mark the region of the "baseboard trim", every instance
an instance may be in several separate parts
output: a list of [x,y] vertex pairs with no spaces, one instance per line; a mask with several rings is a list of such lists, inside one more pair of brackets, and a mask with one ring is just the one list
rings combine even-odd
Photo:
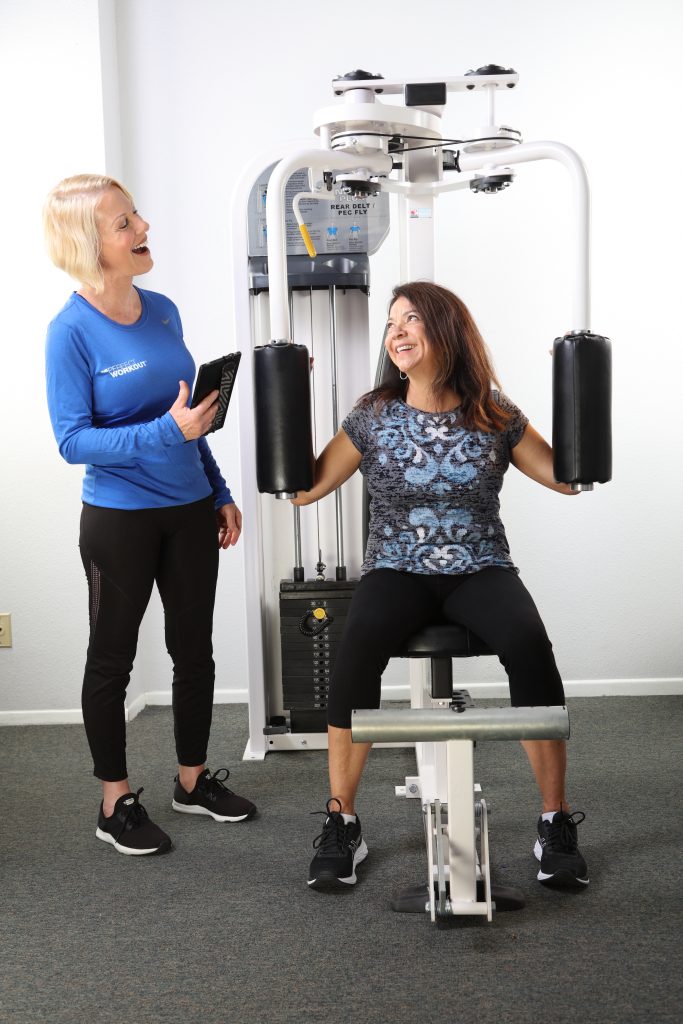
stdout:
[[80,709],[63,709],[57,710],[50,709],[46,710],[32,710],[0,711],[0,726],[22,726],[45,725],[83,724],[82,713]]
[[[683,695],[683,677],[675,678],[586,680],[565,681],[564,686],[567,697],[637,696],[662,696]],[[0,726],[20,726],[82,724],[82,713],[79,709],[39,709],[8,711],[0,711]],[[126,708],[126,721],[132,721],[146,706],[162,706],[171,704],[171,694],[167,691],[149,691],[135,698]],[[463,680],[458,682],[458,687],[469,690],[473,697],[503,699],[510,695],[506,683],[468,682]],[[214,704],[248,703],[248,693],[246,689],[235,690],[221,689],[214,692]],[[384,700],[407,700],[409,696],[409,685],[391,685],[383,688],[382,695]]]
[[[46,709],[7,711],[0,711],[0,726],[16,726],[83,724],[83,718],[81,708],[75,709]],[[126,721],[131,721],[148,706],[170,706],[172,698],[170,691],[149,691],[139,695],[126,705]],[[248,703],[248,690],[214,690],[214,704]]]
[[[131,721],[147,706],[171,706],[172,696],[170,691],[148,691],[137,698],[127,706],[126,720]],[[219,705],[237,703],[248,703],[248,690],[244,689],[236,690],[214,689],[214,704]]]

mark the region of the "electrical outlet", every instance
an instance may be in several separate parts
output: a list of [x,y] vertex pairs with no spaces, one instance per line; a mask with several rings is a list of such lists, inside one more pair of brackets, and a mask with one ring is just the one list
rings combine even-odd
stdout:
[[0,613],[0,647],[12,647],[11,613]]

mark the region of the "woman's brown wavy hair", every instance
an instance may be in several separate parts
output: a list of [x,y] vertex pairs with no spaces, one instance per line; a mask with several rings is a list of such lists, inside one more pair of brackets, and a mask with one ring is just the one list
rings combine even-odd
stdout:
[[[485,432],[502,431],[510,416],[495,401],[491,387],[493,383],[500,388],[487,347],[467,307],[454,293],[443,287],[429,282],[417,281],[394,287],[389,305],[389,311],[398,298],[406,298],[420,316],[424,324],[426,335],[436,353],[440,369],[433,383],[433,391],[437,395],[450,385],[460,396],[462,421],[466,428]],[[372,404],[378,409],[396,398],[406,399],[408,381],[401,380],[395,364],[391,363],[389,373],[385,373],[385,382],[361,398],[362,404]]]

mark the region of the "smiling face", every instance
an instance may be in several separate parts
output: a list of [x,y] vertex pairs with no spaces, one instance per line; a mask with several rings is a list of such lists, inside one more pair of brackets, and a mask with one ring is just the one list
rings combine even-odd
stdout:
[[147,272],[153,267],[153,261],[147,245],[147,232],[150,226],[135,210],[131,201],[117,188],[111,187],[104,192],[97,206],[97,223],[101,241],[100,262],[105,277],[110,279],[125,277],[130,278]]
[[418,375],[423,379],[431,381],[436,378],[438,367],[435,351],[426,334],[423,319],[410,301],[405,296],[399,296],[390,308],[385,341],[385,346],[389,357],[399,370],[411,377]]

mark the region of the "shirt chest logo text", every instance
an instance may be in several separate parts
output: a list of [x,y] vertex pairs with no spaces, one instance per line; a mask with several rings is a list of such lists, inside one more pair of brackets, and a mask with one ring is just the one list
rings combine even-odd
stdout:
[[147,366],[147,360],[128,360],[128,361],[114,365],[99,371],[101,375],[109,374],[113,378],[117,378],[144,368]]

